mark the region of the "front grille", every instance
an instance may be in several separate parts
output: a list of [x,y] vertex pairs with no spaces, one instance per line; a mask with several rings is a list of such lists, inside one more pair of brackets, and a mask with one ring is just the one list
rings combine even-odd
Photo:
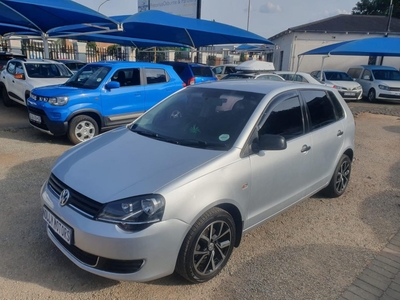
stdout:
[[109,259],[90,254],[84,251],[73,245],[70,245],[67,243],[56,233],[49,227],[48,227],[50,231],[54,237],[67,251],[77,259],[83,263],[87,265],[96,269],[112,273],[123,274],[135,273],[140,270],[144,263],[144,260],[121,260]]
[[396,92],[400,91],[400,88],[393,87],[389,87],[389,91],[395,91]]
[[94,219],[103,207],[103,204],[95,201],[85,196],[74,190],[66,185],[61,181],[52,173],[48,181],[48,184],[56,194],[58,197],[64,189],[68,189],[70,193],[70,197],[67,205],[75,209],[79,212],[83,212],[85,216],[88,216]]
[[33,107],[29,106],[28,109],[28,111],[40,116],[46,116],[46,114],[43,110]]

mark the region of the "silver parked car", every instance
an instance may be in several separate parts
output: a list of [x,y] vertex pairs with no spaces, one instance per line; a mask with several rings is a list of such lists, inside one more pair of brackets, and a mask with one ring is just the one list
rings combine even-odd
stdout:
[[328,197],[337,197],[343,194],[349,182],[354,151],[354,120],[351,112],[337,90],[322,86],[269,81],[233,81],[227,80],[188,87],[172,95],[151,109],[130,125],[103,134],[70,149],[58,159],[41,191],[44,218],[47,223],[47,233],[55,245],[72,261],[81,268],[98,275],[118,280],[147,281],[169,275],[175,271],[191,282],[204,282],[216,276],[227,263],[234,248],[239,246],[243,235],[294,204],[322,190]]

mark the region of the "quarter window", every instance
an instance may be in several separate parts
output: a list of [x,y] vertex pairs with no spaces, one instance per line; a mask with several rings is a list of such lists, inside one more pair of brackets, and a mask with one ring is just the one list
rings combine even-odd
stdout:
[[167,78],[166,73],[164,69],[147,69],[146,67],[145,71],[147,82],[147,84],[150,84],[163,83],[167,82]]
[[310,117],[311,129],[314,130],[325,126],[332,123],[336,122],[336,118],[335,111],[334,107],[331,101],[328,97],[325,91],[309,90],[301,91],[301,94],[305,101],[306,101]]
[[295,96],[279,103],[271,112],[259,132],[260,135],[267,134],[280,135],[284,137],[288,140],[294,138],[303,134],[304,130],[302,114],[299,98]]

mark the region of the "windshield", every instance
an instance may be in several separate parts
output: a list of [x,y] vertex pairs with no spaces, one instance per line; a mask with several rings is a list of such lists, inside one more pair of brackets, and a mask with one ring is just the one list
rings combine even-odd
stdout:
[[222,80],[241,79],[254,79],[255,76],[254,75],[238,74],[230,74],[226,76],[221,79]]
[[171,96],[150,110],[134,123],[132,124],[130,129],[138,134],[144,135],[152,138],[179,145],[217,150],[229,150],[233,145],[258,104],[265,95],[260,93],[214,89],[195,87],[189,87]]
[[31,78],[68,78],[72,76],[72,75],[71,71],[62,64],[51,63],[45,64],[47,63],[25,63],[25,67],[28,75]]
[[331,72],[327,71],[329,72],[325,72],[325,76],[327,80],[334,81],[353,81],[353,80],[347,73],[343,72]]
[[400,81],[400,72],[396,70],[372,70],[373,74],[376,80],[383,80],[396,81]]
[[67,86],[76,87],[90,89],[95,89],[99,86],[111,69],[112,68],[108,67],[97,65],[87,65],[81,69],[71,78],[63,85]]
[[194,76],[201,77],[213,77],[213,72],[210,67],[196,66],[191,66],[191,68],[193,72]]

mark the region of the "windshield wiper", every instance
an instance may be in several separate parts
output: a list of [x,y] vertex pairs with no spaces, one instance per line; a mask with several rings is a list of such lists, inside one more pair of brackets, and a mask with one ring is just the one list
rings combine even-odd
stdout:
[[200,148],[205,148],[203,149],[209,148],[213,148],[211,149],[218,148],[224,148],[222,149],[229,147],[225,144],[213,142],[210,142],[192,139],[187,139],[189,140],[176,140],[176,143],[180,145],[187,146],[195,147]]

